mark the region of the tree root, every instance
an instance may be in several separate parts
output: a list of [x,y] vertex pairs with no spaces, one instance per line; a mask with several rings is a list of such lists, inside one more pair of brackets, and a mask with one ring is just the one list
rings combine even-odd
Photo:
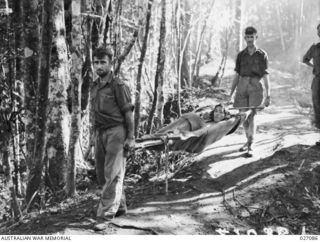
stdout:
[[159,233],[158,233],[152,229],[150,228],[145,228],[139,227],[132,225],[120,225],[113,222],[111,222],[108,224],[114,225],[116,227],[124,229],[131,229],[140,230],[144,231],[149,232],[153,235],[159,235]]
[[235,189],[233,189],[233,200],[239,204],[240,206],[241,207],[245,209],[249,214],[251,217],[252,214],[249,208],[241,203],[235,196]]
[[226,209],[232,216],[236,216],[232,210],[232,206],[229,204],[225,198],[225,194],[224,190],[222,191],[221,191],[223,198],[223,204]]

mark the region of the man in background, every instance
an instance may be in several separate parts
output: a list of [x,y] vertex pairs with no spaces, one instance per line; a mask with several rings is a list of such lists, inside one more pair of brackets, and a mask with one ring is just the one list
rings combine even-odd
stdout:
[[105,48],[97,48],[93,55],[93,62],[95,71],[98,77],[94,83],[91,91],[92,95],[92,106],[95,136],[95,149],[96,171],[98,183],[103,186],[100,200],[97,212],[97,218],[104,220],[110,220],[117,216],[125,214],[127,209],[125,201],[125,196],[123,188],[123,183],[125,172],[126,159],[124,150],[133,148],[134,144],[134,140],[133,106],[131,100],[131,96],[129,88],[123,81],[115,77],[112,71],[112,55],[111,51]]
[[[320,129],[320,83],[319,85],[320,79],[320,43],[316,43],[318,44],[313,44],[308,50],[304,56],[303,59],[303,63],[313,68],[313,72],[314,76],[311,87],[312,93],[312,99],[314,111],[314,122],[313,122],[316,128]],[[317,33],[320,38],[320,23],[317,27]],[[320,146],[320,141],[316,141],[316,145]],[[310,62],[312,59],[312,63]]]
[[[253,27],[246,27],[244,40],[245,39],[247,47],[238,54],[236,60],[236,65],[235,70],[236,74],[231,88],[230,99],[231,99],[235,90],[236,90],[234,101],[234,107],[239,109],[240,112],[244,112],[251,109],[252,111],[248,118],[243,124],[247,140],[243,147],[240,148],[240,152],[247,151],[246,155],[249,157],[253,157],[253,150],[252,146],[254,141],[256,129],[255,118],[257,108],[263,104],[267,107],[270,103],[270,83],[268,73],[268,57],[266,52],[256,46],[256,41],[258,37],[257,30]],[[263,79],[266,92],[266,96],[264,100],[262,81]]]

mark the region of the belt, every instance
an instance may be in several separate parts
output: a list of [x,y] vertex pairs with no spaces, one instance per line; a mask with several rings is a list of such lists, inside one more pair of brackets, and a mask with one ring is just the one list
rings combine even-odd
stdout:
[[109,126],[103,125],[95,125],[94,128],[96,130],[99,132],[107,130],[115,127],[121,126],[125,127],[124,126],[123,122],[122,124],[120,123],[116,123],[118,124],[107,125]]
[[262,78],[260,76],[256,75],[248,76],[250,75],[243,75],[245,76],[241,76],[239,77],[245,78],[249,77],[250,78]]

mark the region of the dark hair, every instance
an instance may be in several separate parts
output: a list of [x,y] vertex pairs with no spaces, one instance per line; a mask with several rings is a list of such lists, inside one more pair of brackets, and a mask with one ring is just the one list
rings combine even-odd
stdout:
[[219,107],[223,108],[224,109],[225,109],[224,105],[220,103],[216,105],[215,104],[214,110],[215,110]]
[[320,22],[317,26],[317,31],[320,27]]
[[257,34],[257,32],[256,28],[255,28],[251,26],[250,26],[246,28],[245,31],[245,35]]
[[223,109],[223,113],[224,113],[226,119],[227,113],[226,109],[224,105],[220,103],[220,104],[215,105],[214,109],[211,111],[210,116],[213,122],[214,120],[215,122],[214,118],[214,114],[217,108],[220,107]]
[[93,57],[96,57],[100,59],[100,58],[104,58],[106,55],[111,61],[113,56],[113,55],[111,50],[109,48],[103,47],[98,47],[93,53]]

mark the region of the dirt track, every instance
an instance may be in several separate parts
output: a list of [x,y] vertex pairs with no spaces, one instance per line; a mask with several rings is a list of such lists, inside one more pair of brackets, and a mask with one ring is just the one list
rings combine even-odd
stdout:
[[[236,133],[226,137],[209,147],[201,154],[191,157],[191,164],[178,172],[169,182],[169,196],[164,195],[164,183],[154,185],[150,184],[143,187],[136,187],[130,192],[129,211],[125,217],[116,218],[106,230],[98,232],[93,231],[94,211],[98,197],[94,194],[87,194],[77,206],[66,210],[62,213],[51,212],[51,216],[45,215],[39,216],[36,220],[32,219],[11,232],[13,233],[32,234],[58,233],[63,234],[163,234],[218,234],[218,228],[245,231],[254,228],[248,219],[252,213],[266,206],[270,197],[269,190],[286,185],[288,172],[299,169],[303,166],[311,167],[315,165],[320,154],[320,150],[312,147],[319,136],[310,124],[309,109],[299,107],[291,98],[295,91],[293,85],[290,81],[294,78],[287,74],[276,72],[271,78],[275,79],[272,90],[272,106],[260,112],[257,118],[258,127],[254,158],[246,158],[238,151],[245,140],[241,127]],[[304,101],[308,103],[308,97]],[[35,223],[39,226],[31,225]]]

